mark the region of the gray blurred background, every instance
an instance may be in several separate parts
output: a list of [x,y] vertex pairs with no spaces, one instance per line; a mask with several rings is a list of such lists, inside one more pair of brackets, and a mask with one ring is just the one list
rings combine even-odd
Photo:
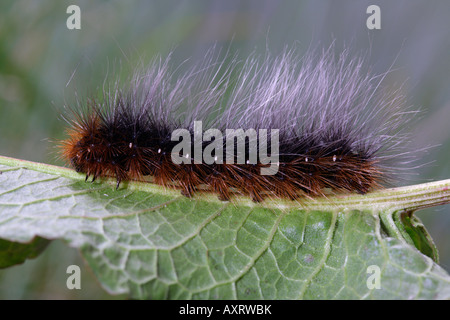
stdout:
[[[435,145],[420,161],[426,164],[409,177],[411,184],[450,178],[450,9],[450,2],[446,0],[370,1],[339,0],[282,1],[266,0],[240,1],[234,0],[172,1],[85,1],[16,0],[0,2],[0,155],[62,165],[56,158],[53,140],[64,138],[64,124],[59,115],[64,104],[73,101],[77,91],[79,95],[95,92],[101,87],[106,75],[113,73],[121,66],[131,66],[140,60],[147,61],[159,54],[163,56],[175,48],[173,63],[178,64],[191,57],[193,62],[213,45],[238,50],[243,58],[251,51],[265,52],[266,48],[273,53],[280,52],[286,46],[296,45],[302,53],[310,47],[328,47],[334,40],[337,50],[349,45],[354,52],[370,52],[368,60],[375,73],[383,73],[393,64],[393,70],[386,82],[405,83],[404,89],[410,104],[422,110],[421,118],[413,128],[413,143],[416,148]],[[20,266],[0,271],[0,298],[51,298],[55,299],[110,298],[100,287],[76,250],[68,248],[60,241],[52,243],[43,255]],[[441,258],[441,266],[450,271],[450,238],[446,230],[450,225],[450,205],[418,212],[420,217],[436,242]],[[66,269],[69,264],[82,265],[82,290],[68,290],[65,285],[67,277]],[[368,30],[366,26],[366,8],[373,3],[381,7],[381,30]],[[81,30],[66,29],[67,6],[75,4],[81,7]]]

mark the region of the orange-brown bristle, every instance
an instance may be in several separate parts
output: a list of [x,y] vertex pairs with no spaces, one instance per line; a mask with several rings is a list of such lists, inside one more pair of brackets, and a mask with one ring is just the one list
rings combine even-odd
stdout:
[[200,186],[205,186],[210,190],[217,193],[221,200],[229,200],[233,189],[243,195],[247,195],[257,202],[263,201],[265,197],[278,197],[294,200],[304,196],[323,196],[323,190],[328,189],[348,191],[367,192],[372,188],[379,186],[382,174],[374,161],[366,161],[355,155],[347,155],[343,156],[329,155],[321,157],[289,156],[293,160],[280,162],[278,172],[272,176],[260,175],[262,164],[173,164],[170,154],[160,150],[168,148],[163,145],[167,137],[156,139],[143,130],[141,134],[148,137],[149,141],[141,140],[141,144],[126,138],[128,132],[121,132],[120,128],[109,128],[112,130],[103,130],[105,125],[99,122],[99,118],[94,117],[82,124],[78,123],[69,131],[70,138],[62,143],[62,151],[64,158],[74,166],[77,171],[84,172],[88,176],[93,176],[93,180],[99,176],[116,176],[118,185],[122,180],[142,180],[145,175],[153,175],[155,183],[168,187],[180,188],[183,195],[191,197]]

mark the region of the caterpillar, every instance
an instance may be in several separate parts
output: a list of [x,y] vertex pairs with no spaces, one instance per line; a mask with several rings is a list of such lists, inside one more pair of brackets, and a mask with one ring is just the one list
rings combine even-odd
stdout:
[[[122,181],[143,179],[151,175],[154,183],[171,188],[179,188],[184,196],[191,197],[199,190],[208,190],[217,194],[220,200],[227,201],[235,194],[247,195],[256,203],[270,197],[294,200],[325,195],[327,191],[364,193],[391,183],[410,161],[411,152],[404,151],[408,135],[404,132],[414,112],[406,108],[406,99],[400,89],[388,90],[382,86],[386,74],[374,75],[365,67],[365,58],[351,56],[348,49],[336,55],[331,48],[318,53],[311,51],[300,57],[295,49],[287,49],[277,56],[267,54],[263,57],[253,54],[242,61],[235,56],[221,58],[212,50],[207,53],[201,63],[192,65],[182,72],[170,65],[171,57],[153,61],[147,68],[139,68],[125,87],[117,82],[104,90],[101,99],[90,99],[68,108],[70,114],[65,118],[69,126],[67,139],[60,143],[62,157],[78,172],[84,173],[94,181],[98,177],[112,176],[116,178],[118,189]],[[266,168],[274,168],[271,174],[260,174]],[[202,123],[203,134],[195,127],[197,123]],[[197,154],[205,156],[210,161],[201,161]],[[276,130],[276,135],[268,137],[267,133]],[[266,151],[267,157],[260,157],[262,151]],[[173,135],[183,129],[183,135]],[[180,147],[182,137],[184,148]]]

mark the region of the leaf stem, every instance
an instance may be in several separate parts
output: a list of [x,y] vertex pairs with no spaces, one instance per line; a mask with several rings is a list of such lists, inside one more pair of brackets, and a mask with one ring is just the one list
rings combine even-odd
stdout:
[[[450,203],[450,179],[402,187],[377,190],[363,195],[351,193],[349,194],[330,194],[325,197],[313,198],[305,198],[292,201],[281,199],[270,199],[266,200],[261,203],[254,203],[248,197],[238,196],[233,198],[232,203],[254,207],[259,206],[269,208],[287,209],[298,208],[305,208],[317,210],[350,210],[355,209],[362,210],[367,209],[383,211],[387,210],[391,211],[403,210],[414,211],[419,209],[441,205]],[[77,180],[85,180],[85,175],[68,168],[18,159],[2,156],[0,156],[0,165],[4,165],[12,168],[3,169],[3,171],[26,169],[59,176]],[[130,181],[123,184],[127,189],[158,193],[180,195],[178,190],[167,189],[163,187],[152,183],[139,181]],[[195,196],[194,199],[200,199],[212,202],[222,203],[215,195],[209,192],[203,192]],[[116,182],[113,178],[100,179],[100,183],[105,183],[114,186]]]

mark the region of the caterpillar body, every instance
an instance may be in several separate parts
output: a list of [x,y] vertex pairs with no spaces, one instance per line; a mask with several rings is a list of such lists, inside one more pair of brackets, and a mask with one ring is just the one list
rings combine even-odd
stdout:
[[[190,197],[199,189],[215,192],[221,200],[229,200],[234,193],[250,196],[253,201],[262,201],[267,197],[298,199],[323,195],[327,191],[364,193],[392,182],[395,174],[404,168],[411,154],[403,149],[407,137],[403,132],[412,114],[405,106],[405,98],[399,89],[387,91],[381,86],[384,75],[373,75],[365,69],[363,58],[351,58],[347,50],[336,57],[330,49],[320,54],[310,52],[300,58],[295,50],[285,50],[281,55],[260,57],[254,54],[244,61],[236,59],[219,59],[217,54],[207,53],[202,63],[193,66],[182,74],[171,72],[170,57],[156,61],[142,71],[137,72],[125,88],[116,84],[104,92],[101,100],[90,99],[71,108],[68,133],[69,138],[61,142],[62,157],[78,171],[86,174],[86,179],[107,176],[116,177],[118,186],[122,180],[141,180],[146,176],[153,176],[153,182],[168,187],[180,188],[183,195]],[[180,141],[172,137],[177,128],[187,130],[192,150],[196,142],[201,152],[224,160],[210,163],[196,161],[192,152],[176,149]],[[276,156],[277,162],[269,164],[254,156],[262,151],[262,146],[252,144],[264,138],[261,130],[278,130],[277,141],[272,137],[266,141],[267,155]],[[256,134],[243,136],[244,150],[227,144],[227,129],[241,129]],[[214,129],[224,134],[198,143],[194,126],[195,121],[202,121],[204,130]],[[276,165],[274,174],[262,175],[260,169]],[[186,159],[182,164],[174,161],[173,154]],[[276,148],[271,144],[277,142]]]

